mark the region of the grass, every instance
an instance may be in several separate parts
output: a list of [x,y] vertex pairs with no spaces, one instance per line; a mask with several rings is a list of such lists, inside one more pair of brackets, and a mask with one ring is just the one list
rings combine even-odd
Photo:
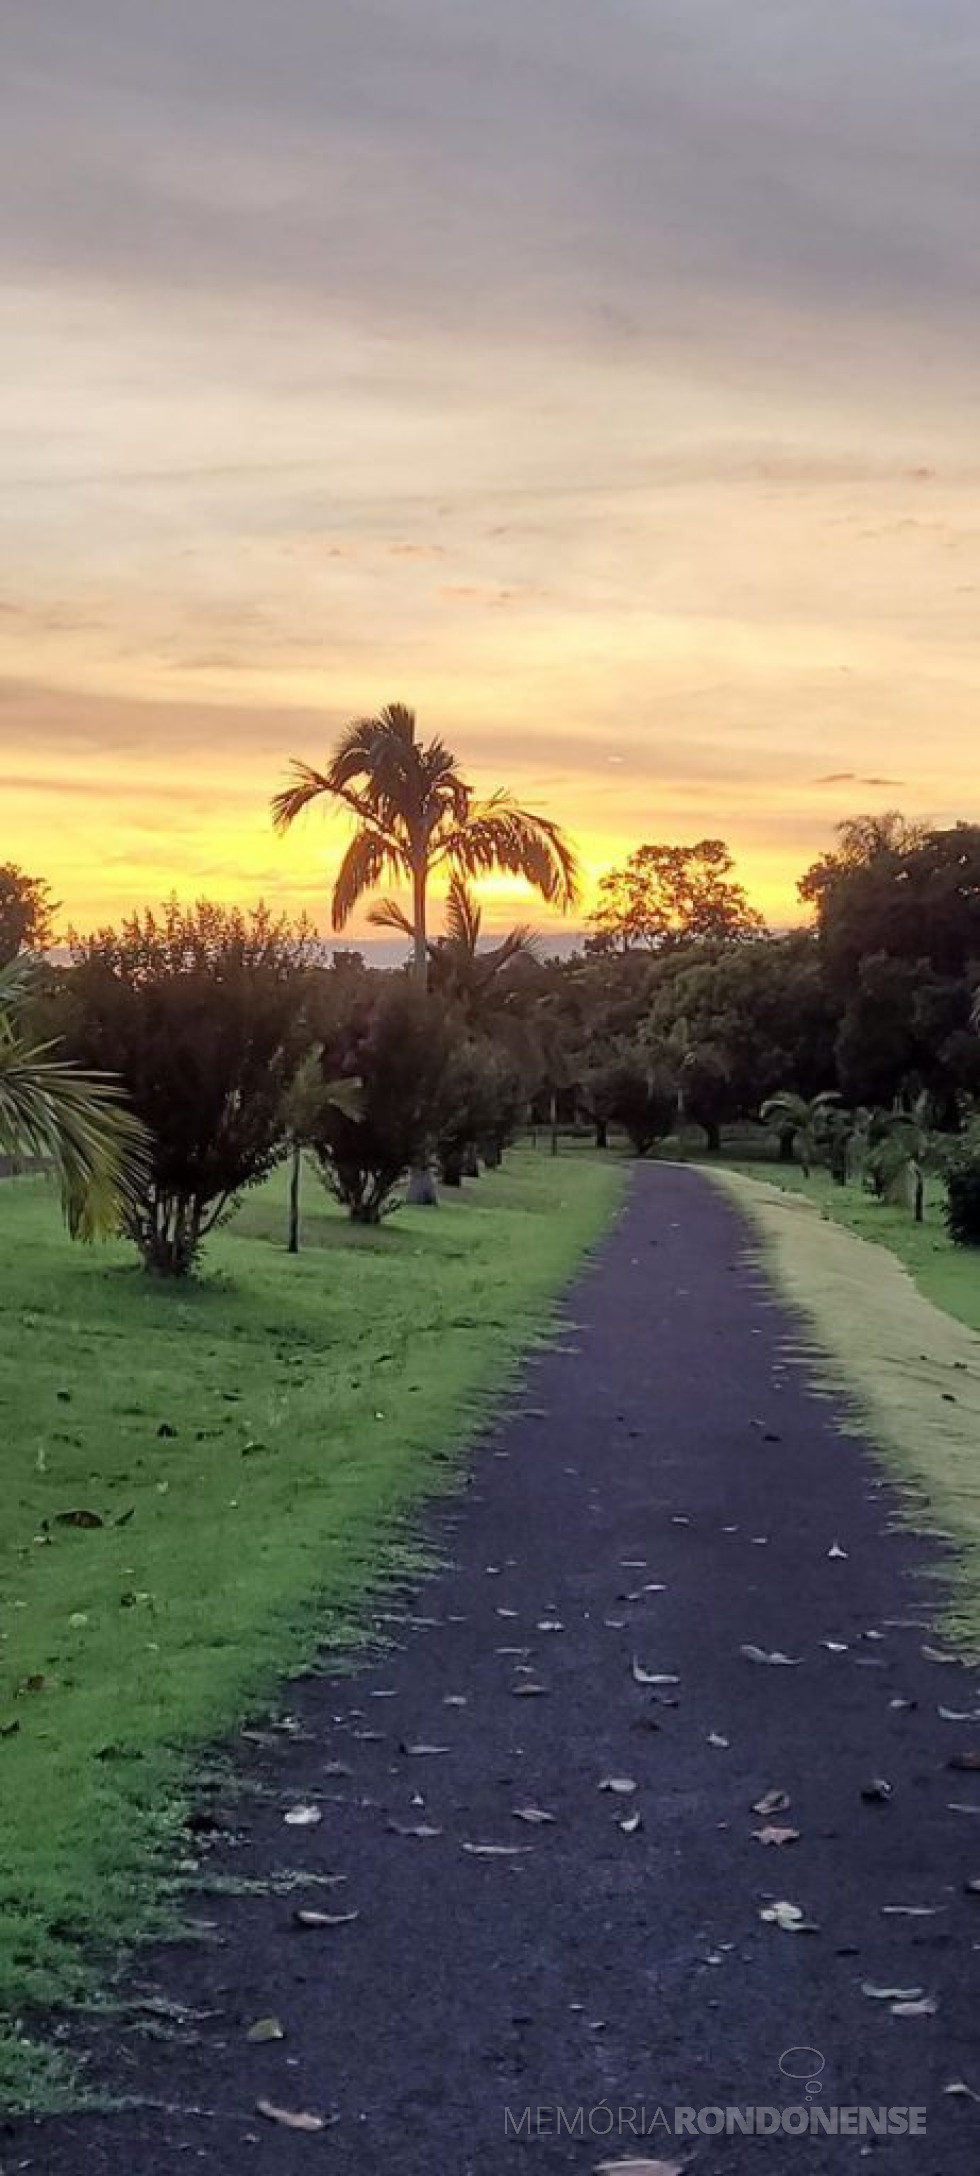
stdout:
[[888,1248],[910,1274],[923,1296],[972,1330],[980,1331],[980,1250],[954,1246],[946,1232],[942,1215],[944,1188],[936,1177],[927,1183],[925,1223],[916,1225],[908,1209],[899,1205],[879,1202],[855,1183],[842,1188],[831,1181],[826,1171],[817,1170],[807,1180],[798,1166],[735,1162],[731,1167],[809,1201],[817,1211],[860,1238]]
[[824,1383],[842,1395],[857,1432],[870,1435],[902,1484],[906,1518],[917,1529],[954,1542],[953,1561],[945,1560],[941,1573],[950,1590],[945,1626],[962,1653],[980,1657],[980,1360],[980,1258],[970,1250],[956,1250],[934,1226],[917,1227],[908,1215],[827,1183],[774,1167],[761,1182],[757,1165],[750,1174],[719,1167],[713,1175],[753,1220],[776,1280],[812,1331],[806,1362]]
[[538,1331],[585,1247],[599,1235],[620,1197],[623,1174],[597,1160],[561,1161],[519,1150],[508,1166],[434,1212],[406,1210],[377,1232],[354,1230],[309,1178],[302,1255],[284,1253],[285,1187],[281,1174],[244,1203],[234,1222],[209,1245],[202,1278],[182,1288],[149,1280],[125,1248],[72,1249],[43,1180],[10,1181],[0,1190],[0,1456],[4,1517],[0,1554],[0,2011],[0,2099],[10,2106],[53,2107],[74,2087],[58,2055],[26,2038],[24,2016],[88,1998],[117,1946],[172,1924],[186,1799],[205,1747],[273,1698],[284,1676],[310,1660],[324,1641],[355,1637],[359,1604],[412,1543],[411,1512],[425,1494],[448,1485],[472,1420]]

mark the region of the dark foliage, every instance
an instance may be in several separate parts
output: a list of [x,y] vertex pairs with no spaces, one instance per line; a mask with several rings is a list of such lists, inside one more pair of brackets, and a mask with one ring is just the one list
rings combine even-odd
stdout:
[[948,1155],[945,1166],[946,1203],[945,1218],[948,1231],[954,1243],[961,1246],[980,1247],[980,1134],[975,1129]]
[[54,918],[59,909],[45,880],[29,875],[14,862],[0,863],[0,966],[6,965],[24,951],[40,953],[54,941]]
[[[348,987],[340,992],[333,1016],[319,1022],[324,1100],[307,1133],[324,1181],[357,1223],[376,1224],[397,1205],[397,1186],[409,1168],[424,1163],[433,1153],[446,1110],[446,1085],[453,1037],[448,1015],[438,1002],[402,975],[385,978],[352,978]],[[358,1083],[356,1102],[337,1092],[337,1084]]]
[[286,1131],[283,1101],[301,1054],[304,1035],[302,999],[304,970],[311,954],[310,932],[260,908],[247,915],[206,902],[185,910],[172,901],[158,915],[148,910],[114,929],[71,940],[74,966],[63,995],[68,1047],[87,1065],[111,1068],[121,1077],[133,1108],[152,1136],[148,1176],[126,1225],[150,1270],[178,1277],[191,1270],[204,1238],[227,1213],[239,1193],[263,1179],[283,1153]]

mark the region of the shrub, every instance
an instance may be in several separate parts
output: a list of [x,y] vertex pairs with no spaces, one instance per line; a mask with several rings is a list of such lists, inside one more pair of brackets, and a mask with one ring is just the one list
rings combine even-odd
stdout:
[[445,1185],[459,1186],[464,1176],[477,1175],[479,1153],[491,1167],[499,1164],[505,1146],[512,1136],[524,1099],[519,1077],[504,1055],[486,1040],[469,1039],[452,1051],[440,1092],[441,1118],[437,1139],[437,1150],[440,1175]]
[[262,1180],[283,1154],[286,1132],[284,1098],[303,1046],[302,973],[312,952],[312,932],[258,908],[247,914],[202,902],[184,909],[173,898],[159,915],[150,910],[87,938],[72,937],[73,968],[63,993],[68,1047],[83,1063],[117,1073],[151,1138],[146,1176],[123,1222],[151,1271],[179,1277],[191,1271],[205,1237],[230,1211],[239,1193]]
[[[362,989],[359,978],[351,978],[350,988],[339,994],[333,1014],[322,1022],[323,1104],[309,1128],[309,1139],[323,1180],[357,1223],[376,1224],[397,1205],[396,1188],[408,1168],[427,1162],[438,1140],[451,1047],[449,1018],[438,1002],[404,978],[385,979]],[[358,1082],[356,1106],[336,1086]]]
[[677,1079],[671,1068],[639,1046],[626,1045],[591,1076],[591,1091],[615,1122],[622,1126],[636,1155],[643,1157],[656,1142],[669,1134],[677,1116]]
[[946,1190],[945,1219],[949,1234],[954,1244],[962,1246],[980,1246],[980,1129],[974,1127],[946,1157],[944,1174]]

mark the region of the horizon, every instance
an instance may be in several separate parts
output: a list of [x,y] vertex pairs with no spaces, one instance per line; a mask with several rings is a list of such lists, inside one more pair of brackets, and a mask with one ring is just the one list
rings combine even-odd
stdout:
[[[749,896],[774,926],[799,918],[795,881],[847,813],[898,806],[913,820],[979,819],[975,358],[980,312],[975,266],[980,32],[969,0],[868,0],[858,19],[842,0],[741,13],[720,0],[597,9],[591,0],[500,1],[489,19],[468,0],[365,0],[355,13],[294,0],[287,35],[270,0],[119,1],[11,0],[0,209],[8,362],[0,403],[6,519],[0,553],[0,767],[8,814],[2,853],[45,879],[81,928],[177,892],[245,904],[260,896],[323,924],[345,820],[321,811],[277,841],[268,807],[293,755],[321,763],[343,723],[396,697],[416,707],[423,737],[445,737],[479,792],[503,785],[562,824],[581,853],[586,911],[599,876],[644,841],[725,837]],[[480,885],[488,935],[530,918],[555,945],[563,924],[523,886]],[[363,912],[338,941],[365,948]]]

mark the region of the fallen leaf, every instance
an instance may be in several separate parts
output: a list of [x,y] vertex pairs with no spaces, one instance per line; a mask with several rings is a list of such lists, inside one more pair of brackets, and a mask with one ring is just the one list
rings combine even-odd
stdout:
[[559,1633],[565,1628],[560,1620],[553,1618],[546,1618],[538,1621],[537,1628],[540,1632],[549,1633]]
[[630,1777],[621,1775],[614,1775],[603,1778],[598,1785],[599,1790],[617,1795],[631,1795],[637,1788],[636,1781]]
[[285,1813],[284,1820],[287,1825],[299,1827],[312,1826],[318,1824],[322,1819],[322,1812],[319,1806],[308,1804],[300,1804],[292,1807]]
[[411,1757],[423,1757],[447,1754],[450,1750],[449,1746],[425,1743],[410,1743],[402,1741],[400,1751],[405,1755]]
[[847,1643],[839,1642],[826,1639],[819,1643],[828,1651],[834,1654],[840,1654],[848,1651]]
[[964,1884],[965,1893],[973,1895],[980,1895],[980,1878],[970,1878]]
[[947,1761],[947,1767],[958,1772],[980,1772],[980,1748],[971,1748],[953,1754]]
[[847,1558],[847,1553],[836,1541],[831,1547],[827,1553],[829,1558],[834,1559],[843,1560]]
[[295,1924],[305,1929],[333,1929],[356,1921],[360,1916],[357,1910],[343,1914],[333,1915],[310,1909],[296,1909],[293,1915]]
[[862,1787],[860,1793],[862,1800],[869,1803],[886,1802],[893,1796],[893,1786],[886,1778],[875,1778]]
[[753,1804],[751,1810],[765,1820],[774,1814],[787,1811],[791,1803],[790,1796],[784,1791],[774,1788]]
[[105,1521],[101,1515],[86,1509],[73,1509],[55,1514],[55,1524],[67,1527],[85,1530],[95,1530],[104,1528]]
[[642,1826],[642,1817],[638,1810],[635,1810],[628,1815],[622,1818],[617,1825],[624,1834],[631,1835],[637,1832]]
[[549,1688],[537,1682],[526,1682],[511,1687],[512,1697],[539,1697],[548,1695]]
[[922,1987],[903,1988],[881,1986],[865,1980],[861,1987],[862,1994],[871,1999],[892,2002],[901,2002],[910,2003],[920,2000],[923,1995]]
[[403,1837],[423,1839],[433,1838],[442,1834],[441,1829],[424,1823],[414,1824],[403,1824],[394,1819],[389,1819],[387,1825],[388,1831]]
[[462,1848],[467,1854],[483,1857],[507,1857],[525,1854],[532,1847],[495,1844],[486,1844],[463,1841]]
[[777,1666],[800,1666],[802,1658],[791,1658],[780,1650],[768,1652],[752,1643],[744,1643],[740,1649],[741,1656],[756,1664],[763,1664]]
[[246,2036],[249,2043],[258,2044],[284,2040],[285,2036],[284,2029],[279,2019],[273,2016],[259,2019],[249,2027]]
[[683,2167],[680,2163],[634,2157],[618,2161],[607,2161],[597,2165],[596,2176],[684,2176]]
[[678,1676],[670,1674],[649,1672],[642,1667],[635,1655],[632,1660],[631,1673],[634,1681],[639,1684],[649,1686],[670,1686],[679,1684],[680,1680]]
[[943,1706],[939,1706],[937,1711],[940,1718],[955,1723],[980,1722],[980,1711],[969,1711],[963,1712],[951,1710]]
[[305,2111],[294,2111],[285,2109],[265,2100],[259,2100],[256,2104],[256,2112],[267,2120],[287,2129],[302,2132],[321,2132],[328,2127],[327,2119]]
[[890,2008],[890,2014],[897,2017],[920,2017],[936,2015],[938,2009],[938,2005],[934,1998],[926,1998],[922,2000],[908,2001],[903,2000],[893,2003]]
[[557,1818],[553,1813],[532,1805],[514,1809],[514,1817],[530,1825],[540,1825],[553,1824]]
[[921,1917],[936,1916],[947,1907],[943,1906],[937,1907],[929,1907],[918,1905],[886,1905],[881,1907],[882,1915],[887,1916]]
[[819,1931],[814,1923],[807,1921],[801,1907],[785,1900],[781,1900],[760,1910],[760,1918],[764,1921],[775,1925],[784,1931],[796,1933],[810,1933]]
[[730,1740],[716,1732],[713,1731],[708,1734],[708,1738],[707,1742],[715,1749],[730,1749]]
[[752,1832],[754,1838],[764,1845],[771,1846],[783,1846],[799,1839],[800,1832],[791,1827],[776,1826],[768,1824],[761,1829]]
[[953,2097],[955,2096],[968,2098],[975,2102],[980,2102],[980,2096],[964,2081],[958,2080],[952,2082],[943,2089],[945,2096]]
[[922,1645],[921,1650],[922,1657],[930,1662],[938,1664],[953,1664],[958,1661],[958,1657],[939,1650],[929,1645]]

